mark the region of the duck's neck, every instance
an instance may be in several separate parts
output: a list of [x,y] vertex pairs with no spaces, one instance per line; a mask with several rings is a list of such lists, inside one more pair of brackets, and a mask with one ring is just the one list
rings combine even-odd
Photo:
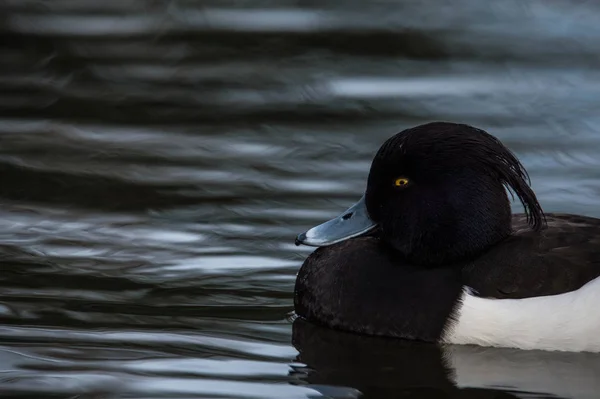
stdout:
[[[511,234],[511,214],[510,203],[502,183],[491,180],[473,184],[471,180],[465,180],[468,184],[460,190],[450,186],[445,194],[428,199],[421,209],[413,215],[408,215],[400,225],[392,223],[382,225],[382,238],[412,263],[427,266],[445,265],[459,262],[476,257]],[[485,190],[478,188],[485,186]]]

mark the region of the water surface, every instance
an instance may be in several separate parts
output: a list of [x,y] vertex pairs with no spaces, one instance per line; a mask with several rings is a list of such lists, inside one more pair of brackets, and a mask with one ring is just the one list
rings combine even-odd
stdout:
[[438,348],[434,346],[353,336],[291,321],[295,274],[311,248],[293,246],[294,235],[346,208],[361,196],[372,155],[386,138],[404,128],[436,119],[469,123],[495,134],[517,153],[531,174],[533,185],[545,210],[599,216],[600,172],[600,117],[597,112],[600,95],[600,8],[591,2],[542,1],[452,2],[256,1],[66,1],[6,0],[0,4],[0,393],[5,397],[70,398],[350,398],[426,397],[495,398],[535,397],[595,398],[599,390],[600,356],[470,347]]

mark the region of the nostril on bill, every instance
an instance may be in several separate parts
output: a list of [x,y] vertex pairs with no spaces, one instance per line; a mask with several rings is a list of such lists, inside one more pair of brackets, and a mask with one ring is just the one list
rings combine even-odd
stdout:
[[347,220],[353,216],[353,212],[350,212],[342,216],[343,221],[344,220]]

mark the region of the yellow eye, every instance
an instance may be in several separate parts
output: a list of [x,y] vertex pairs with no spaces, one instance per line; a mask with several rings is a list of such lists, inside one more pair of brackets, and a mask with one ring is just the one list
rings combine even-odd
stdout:
[[397,187],[401,187],[405,186],[409,184],[409,180],[407,178],[401,177],[403,178],[399,178],[394,181],[394,185]]

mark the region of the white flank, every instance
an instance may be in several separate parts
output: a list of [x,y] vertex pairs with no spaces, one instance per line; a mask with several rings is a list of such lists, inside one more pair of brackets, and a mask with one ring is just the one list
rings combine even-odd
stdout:
[[471,295],[468,289],[464,290],[456,317],[457,320],[452,322],[442,340],[444,343],[461,344],[474,344],[484,346],[509,347],[523,349],[536,349],[581,352],[579,351],[600,352],[600,278],[596,278],[585,285],[578,290],[558,295],[520,299],[486,299]]

